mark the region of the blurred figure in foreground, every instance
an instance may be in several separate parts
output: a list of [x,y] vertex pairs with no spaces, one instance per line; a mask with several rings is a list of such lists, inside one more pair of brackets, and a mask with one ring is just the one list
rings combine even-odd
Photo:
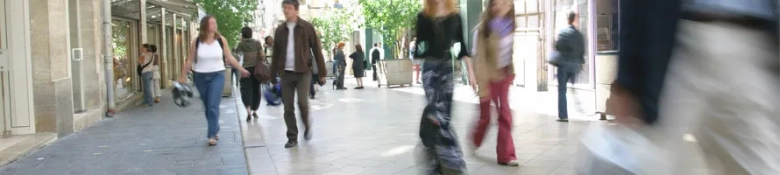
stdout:
[[[691,132],[708,158],[715,158],[722,166],[722,173],[731,175],[754,174],[780,174],[780,137],[776,136],[780,125],[778,93],[780,89],[780,59],[778,55],[778,19],[777,0],[679,0],[645,1],[633,0],[621,2],[621,46],[617,79],[612,88],[612,100],[608,105],[615,110],[614,114],[622,124],[638,126],[649,126],[663,132],[664,137],[671,141],[666,143],[679,144],[683,133]],[[684,161],[673,158],[669,161],[679,160],[680,168],[685,169]]]
[[[466,165],[458,138],[451,126],[451,112],[453,96],[453,62],[451,49],[457,42],[465,43],[462,18],[458,11],[454,0],[426,0],[422,11],[417,15],[416,32],[418,36],[417,53],[417,59],[425,59],[425,63],[422,69],[423,75],[423,86],[428,104],[424,108],[420,126],[420,136],[425,148],[425,156],[427,160],[424,166],[428,174],[435,174],[454,175],[466,173]],[[470,59],[466,44],[460,44],[460,51],[456,55],[458,59]],[[476,86],[473,81],[468,81],[472,83],[472,89]],[[384,63],[380,63],[379,68]]]
[[469,72],[476,70],[475,74],[476,78],[471,78],[476,80],[479,87],[477,93],[480,98],[480,111],[479,120],[475,127],[472,137],[474,146],[478,148],[483,142],[491,117],[491,104],[494,104],[498,111],[498,138],[496,151],[498,160],[498,164],[510,166],[519,166],[515,153],[515,149],[511,133],[512,129],[512,116],[510,107],[508,103],[508,94],[509,88],[515,76],[512,58],[514,40],[513,35],[516,24],[514,18],[514,6],[512,0],[487,0],[489,10],[483,12],[481,21],[474,34],[474,42],[475,40],[473,55],[475,56],[474,65],[477,68],[470,68]]

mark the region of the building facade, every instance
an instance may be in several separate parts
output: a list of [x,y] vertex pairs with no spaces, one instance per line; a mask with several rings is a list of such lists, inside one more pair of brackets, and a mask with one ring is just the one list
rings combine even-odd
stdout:
[[0,130],[3,136],[21,136],[48,133],[61,137],[77,131],[136,103],[141,99],[142,89],[139,79],[135,72],[141,44],[146,43],[158,45],[158,53],[162,57],[160,66],[163,88],[170,86],[170,79],[177,77],[186,54],[196,20],[191,15],[197,13],[197,6],[186,0],[0,0]]

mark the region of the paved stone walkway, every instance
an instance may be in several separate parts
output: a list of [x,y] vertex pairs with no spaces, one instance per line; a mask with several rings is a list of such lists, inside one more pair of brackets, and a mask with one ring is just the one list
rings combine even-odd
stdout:
[[172,103],[172,98],[167,94],[162,97],[162,102],[153,107],[137,107],[121,112],[112,119],[107,119],[83,130],[60,139],[53,143],[18,160],[0,168],[0,174],[7,175],[162,175],[247,175],[248,171],[238,123],[235,114],[235,101],[231,98],[224,98],[221,107],[221,129],[219,146],[207,147],[206,123],[201,102],[197,100],[188,108],[179,108]]
[[[362,90],[335,91],[325,86],[311,103],[313,134],[312,141],[302,141],[298,148],[286,149],[282,146],[286,140],[282,107],[268,107],[261,104],[260,119],[247,123],[242,120],[248,161],[252,175],[311,175],[386,174],[411,175],[420,174],[417,160],[419,149],[418,127],[420,117],[425,100],[423,95],[410,92],[419,87],[395,88],[384,88],[368,87]],[[467,155],[468,168],[471,174],[574,174],[575,157],[581,157],[580,138],[584,129],[592,125],[601,125],[605,122],[574,120],[568,123],[555,122],[555,116],[543,115],[515,110],[514,115],[514,140],[521,167],[506,167],[495,164],[496,125],[494,121],[485,142],[484,147],[477,150],[475,155]],[[467,141],[467,134],[477,116],[476,104],[463,101],[455,101],[453,110],[455,126],[463,144]],[[245,111],[239,111],[239,116],[246,116]]]

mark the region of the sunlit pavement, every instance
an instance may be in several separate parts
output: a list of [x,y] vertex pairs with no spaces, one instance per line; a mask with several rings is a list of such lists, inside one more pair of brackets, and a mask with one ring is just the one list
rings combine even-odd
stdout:
[[245,175],[248,171],[239,126],[235,112],[236,105],[232,98],[224,98],[220,106],[222,116],[220,120],[221,129],[219,145],[212,147],[207,146],[206,129],[206,122],[203,112],[203,106],[198,97],[193,99],[193,104],[187,108],[181,108],[173,104],[170,96],[168,92],[161,98],[162,102],[152,107],[135,107],[119,113],[112,119],[106,119],[77,133],[66,136],[5,166],[0,167],[0,175],[193,175]]
[[[316,99],[311,101],[311,117],[313,129],[313,140],[304,141],[301,134],[299,147],[288,149],[283,147],[286,140],[282,106],[274,107],[267,106],[263,103],[259,112],[260,118],[247,123],[242,120],[246,115],[245,111],[239,111],[250,170],[252,174],[264,175],[278,174],[282,175],[297,174],[420,174],[417,160],[419,147],[418,128],[420,117],[425,100],[422,94],[414,92],[420,90],[419,86],[397,88],[377,88],[366,83],[366,90],[331,90],[330,85],[321,87]],[[471,174],[574,174],[575,158],[580,156],[580,138],[584,129],[593,124],[604,124],[603,122],[574,119],[567,123],[556,122],[554,116],[515,110],[513,123],[513,135],[520,167],[506,167],[495,164],[496,127],[494,122],[483,147],[476,151],[476,156],[472,156],[466,150],[468,167]],[[457,129],[462,143],[467,143],[467,134],[477,116],[476,104],[463,100],[456,100],[453,109],[454,125]],[[454,98],[469,98],[473,93]],[[528,104],[515,99],[513,103]],[[460,90],[455,93],[465,93]],[[532,98],[528,101],[538,100]]]

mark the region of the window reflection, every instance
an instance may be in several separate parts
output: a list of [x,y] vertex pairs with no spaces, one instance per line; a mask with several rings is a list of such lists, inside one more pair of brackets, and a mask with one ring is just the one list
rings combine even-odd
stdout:
[[133,58],[134,56],[134,43],[132,39],[134,35],[135,22],[120,20],[112,20],[112,31],[113,59],[114,77],[115,97],[118,102],[128,98],[136,81],[134,81],[133,75],[135,71]]

